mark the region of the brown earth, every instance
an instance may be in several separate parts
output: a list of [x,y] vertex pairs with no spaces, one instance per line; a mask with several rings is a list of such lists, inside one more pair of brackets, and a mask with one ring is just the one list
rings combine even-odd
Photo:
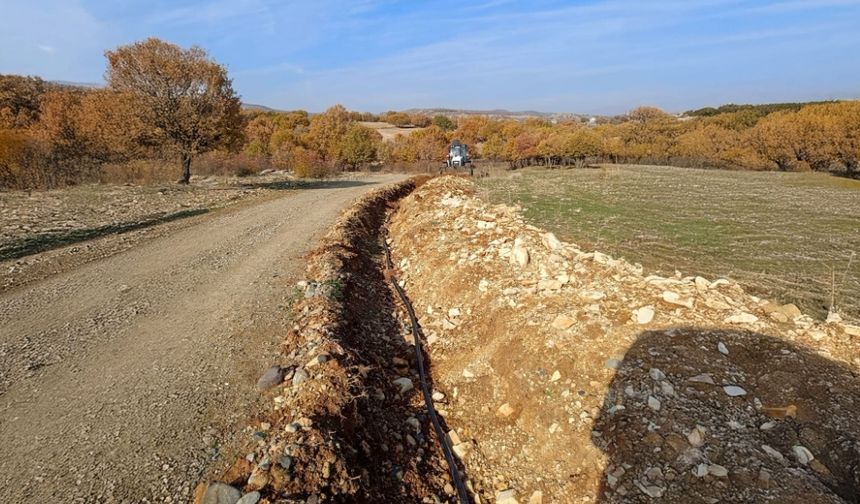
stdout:
[[[273,403],[272,412],[250,427],[258,432],[257,443],[247,445],[248,456],[214,469],[216,479],[247,492],[260,491],[264,502],[448,502],[455,493],[418,389],[414,350],[406,316],[394,297],[386,277],[382,251],[382,227],[389,205],[413,190],[416,181],[408,181],[372,192],[344,214],[310,259],[306,279],[298,283],[304,295],[294,307],[295,320],[277,361],[284,374],[264,394]],[[207,483],[198,486],[198,502],[202,502]],[[407,379],[413,388],[402,388],[397,381]]]
[[373,186],[403,178],[398,176],[377,176],[319,183],[299,191],[274,193],[205,215],[76,244],[3,264],[6,277],[31,264],[24,280],[11,281],[0,295],[0,494],[5,502],[177,502],[190,500],[194,484],[214,461],[233,456],[246,439],[236,439],[238,426],[247,425],[249,413],[267,411],[252,383],[273,357],[290,323],[289,307],[303,258],[342,208]]
[[459,439],[464,471],[475,489],[475,501],[518,502],[774,502],[797,503],[857,502],[860,492],[860,328],[839,321],[817,322],[791,305],[780,306],[747,294],[732,280],[677,276],[670,278],[648,275],[639,267],[597,252],[587,252],[523,222],[519,208],[490,205],[476,198],[470,181],[446,176],[432,180],[404,199],[391,220],[392,248],[398,276],[415,305],[427,340],[435,385],[447,398],[441,412]]

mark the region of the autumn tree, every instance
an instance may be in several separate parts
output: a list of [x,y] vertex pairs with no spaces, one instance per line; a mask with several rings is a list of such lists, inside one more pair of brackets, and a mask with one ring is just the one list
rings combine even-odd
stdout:
[[657,121],[664,120],[670,116],[657,107],[647,106],[641,106],[632,110],[627,114],[630,120],[638,123],[645,124]]
[[775,164],[780,171],[787,171],[793,168],[796,158],[795,151],[792,147],[792,141],[790,137],[794,135],[791,119],[790,112],[777,112],[762,119],[752,128],[747,133],[747,138],[759,156],[765,160]]
[[240,137],[242,123],[239,98],[233,89],[225,67],[212,60],[204,50],[196,46],[186,49],[155,38],[149,39],[106,52],[108,63],[106,79],[111,89],[136,97],[138,105],[136,112],[143,122],[159,133],[163,140],[176,148],[181,159],[182,171],[181,184],[190,182],[190,169],[193,158],[199,154],[220,147],[234,147]]
[[432,124],[436,126],[445,131],[449,131],[454,130],[456,126],[452,120],[448,117],[444,115],[435,115],[432,120]]
[[432,121],[430,117],[424,114],[414,114],[410,116],[410,122],[412,126],[419,127],[426,127],[431,125]]
[[348,130],[351,121],[347,110],[341,105],[334,105],[321,114],[316,115],[311,118],[308,132],[304,140],[308,147],[317,150],[322,160],[334,163],[338,161],[340,157],[341,140]]
[[275,131],[275,123],[271,115],[261,113],[248,120],[244,130],[245,136],[245,145],[243,149],[246,153],[254,155],[272,155],[271,149],[272,137]]
[[411,119],[410,115],[404,112],[388,111],[380,116],[380,120],[401,127],[410,126],[412,118]]
[[833,148],[833,153],[835,157],[845,168],[849,174],[854,174],[860,167],[860,100],[842,103],[817,106],[818,112],[829,116],[834,125]]
[[341,141],[340,148],[341,160],[354,169],[363,164],[373,162],[376,158],[377,143],[381,142],[382,137],[379,133],[358,123],[354,123],[349,126]]
[[48,90],[48,85],[40,78],[15,75],[0,75],[0,128],[25,128],[30,126],[38,120],[41,96]]

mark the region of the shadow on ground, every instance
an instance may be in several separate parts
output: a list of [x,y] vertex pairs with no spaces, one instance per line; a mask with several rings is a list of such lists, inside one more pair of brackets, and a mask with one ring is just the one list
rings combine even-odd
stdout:
[[[423,498],[445,497],[444,483],[449,482],[446,465],[423,403],[417,375],[414,346],[404,337],[409,331],[398,318],[394,294],[385,275],[383,251],[378,231],[384,218],[384,211],[366,220],[369,229],[375,230],[372,237],[361,244],[360,249],[350,249],[352,259],[345,264],[348,279],[343,290],[345,330],[341,335],[341,344],[355,356],[357,366],[366,368],[365,378],[357,397],[342,414],[339,430],[344,434],[344,443],[351,447],[350,467],[360,469],[359,494],[350,497],[350,501],[365,502],[421,502]],[[409,376],[415,387],[402,395],[392,381]],[[424,353],[425,370],[431,369],[430,357]],[[427,378],[432,389],[432,378]]]
[[172,213],[146,217],[140,220],[124,223],[112,224],[91,228],[39,234],[19,240],[15,240],[0,246],[0,261],[20,258],[29,255],[109,235],[126,233],[173,221],[208,213],[209,208],[184,210]]
[[[150,215],[131,222],[115,223],[92,228],[43,233],[0,244],[0,261],[11,260],[46,251],[110,235],[125,233],[207,213],[212,210],[208,208],[189,209],[171,213]],[[333,189],[363,186],[371,183],[355,180],[323,180],[319,181],[279,181],[242,184],[237,187],[241,189],[291,190]],[[236,190],[237,186],[224,188],[212,188],[212,190]]]
[[238,186],[243,189],[291,190],[308,189],[332,189],[358,187],[372,184],[372,182],[367,182],[359,180],[286,180],[266,182],[259,182],[243,183]]
[[[607,463],[598,500],[603,503],[630,502],[701,503],[817,503],[860,502],[860,379],[854,369],[785,340],[753,332],[703,328],[682,328],[641,333],[627,352],[607,392],[592,434],[594,443],[606,453]],[[724,388],[727,384],[741,387],[747,395],[730,396]],[[729,353],[716,351],[721,342]]]

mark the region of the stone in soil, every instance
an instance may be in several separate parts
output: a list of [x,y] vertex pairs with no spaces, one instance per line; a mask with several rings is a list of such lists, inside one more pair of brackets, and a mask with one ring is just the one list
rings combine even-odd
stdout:
[[414,387],[412,380],[406,377],[402,377],[392,381],[394,384],[400,386],[400,393],[405,393],[413,389]]
[[732,397],[743,396],[747,394],[746,390],[738,386],[734,385],[727,385],[723,387],[726,394]]
[[283,382],[286,371],[285,369],[278,365],[273,365],[264,372],[257,382],[257,389],[263,391],[276,386]]
[[552,324],[553,328],[560,330],[567,330],[575,324],[575,320],[569,316],[563,315],[558,315],[554,320]]
[[253,491],[244,495],[240,499],[236,504],[257,504],[261,498],[261,494],[257,491]]
[[202,504],[236,504],[242,496],[241,492],[232,486],[216,482],[210,484],[203,495]]

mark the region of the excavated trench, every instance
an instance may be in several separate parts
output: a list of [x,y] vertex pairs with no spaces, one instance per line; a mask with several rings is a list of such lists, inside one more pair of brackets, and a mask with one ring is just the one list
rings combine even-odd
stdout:
[[[262,502],[455,502],[458,495],[422,397],[411,325],[406,310],[389,281],[383,240],[386,215],[423,180],[413,179],[370,193],[345,213],[309,259],[307,279],[299,283],[293,308],[295,324],[283,343],[282,359],[260,379],[265,394],[272,402],[272,409],[251,424],[252,439],[229,467],[214,468],[211,481],[199,484],[195,492],[195,502],[208,502],[228,484],[244,493],[260,492]],[[427,383],[433,391],[430,357],[425,353],[423,365],[428,371]],[[443,408],[445,399],[437,397]]]

